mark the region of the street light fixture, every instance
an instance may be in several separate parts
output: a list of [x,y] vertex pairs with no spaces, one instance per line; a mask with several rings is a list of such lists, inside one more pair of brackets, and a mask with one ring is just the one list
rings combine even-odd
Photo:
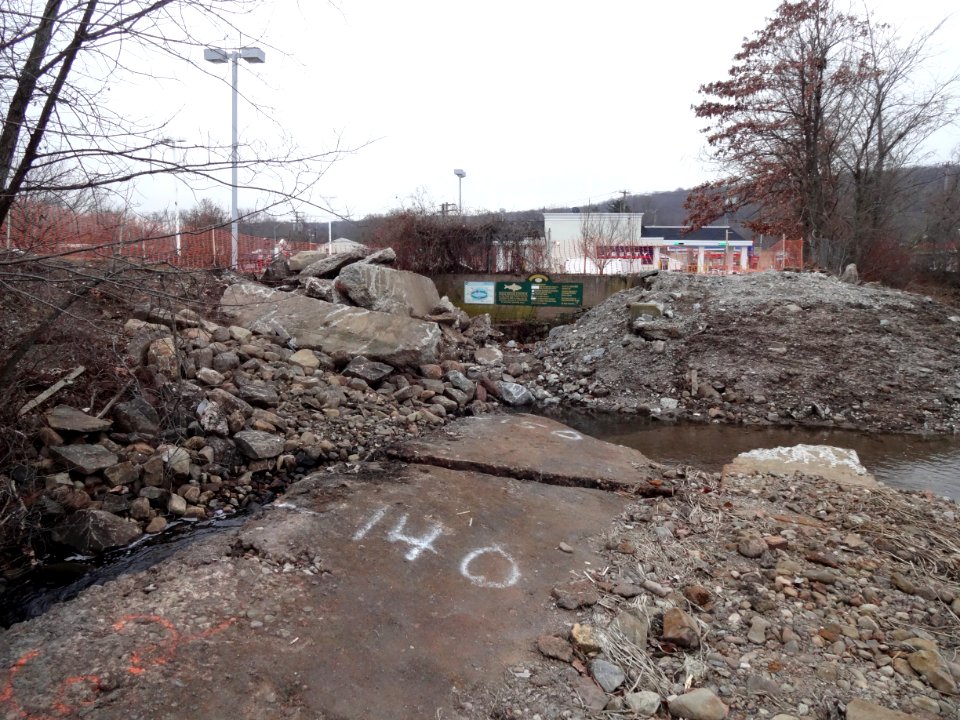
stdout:
[[458,177],[459,193],[459,213],[462,217],[462,180],[466,175],[465,171],[461,169],[455,169],[454,174]]
[[235,269],[238,265],[238,101],[238,60],[242,59],[251,64],[260,64],[265,62],[265,55],[262,49],[254,47],[245,47],[228,50],[216,48],[204,48],[204,60],[217,64],[232,63],[232,150],[231,155],[232,177],[231,188],[232,192],[231,213],[231,257],[230,266]]

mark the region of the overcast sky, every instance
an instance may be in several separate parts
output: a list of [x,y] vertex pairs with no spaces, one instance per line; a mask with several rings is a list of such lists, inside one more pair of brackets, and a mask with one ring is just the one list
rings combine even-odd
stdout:
[[[462,184],[464,210],[522,209],[579,204],[608,198],[622,190],[638,193],[692,186],[710,176],[697,120],[691,111],[700,84],[724,78],[744,37],[761,28],[779,3],[775,0],[640,2],[636,0],[491,0],[468,2],[453,0],[338,0],[336,5],[318,0],[275,0],[239,22],[254,37],[209,37],[210,44],[258,44],[268,54],[265,65],[240,65],[240,143],[262,142],[278,147],[291,140],[313,152],[336,147],[359,148],[336,161],[310,194],[310,201],[355,218],[388,211],[419,195],[432,204],[458,201],[455,167],[467,171]],[[229,144],[230,112],[229,67],[194,59],[168,71],[176,80],[144,81],[124,95],[143,115],[175,115],[169,133],[201,146],[206,139]],[[871,0],[870,8],[909,37],[947,17],[956,3],[939,0]],[[939,56],[933,70],[945,75],[960,69],[960,44],[949,42],[960,35],[959,20],[950,17],[938,37]],[[173,183],[142,183],[133,201],[146,211],[172,206]],[[960,141],[960,129],[942,131],[930,148],[934,159],[944,159]],[[196,191],[229,207],[229,189],[203,188]],[[240,207],[251,207],[264,199],[241,188]],[[313,219],[327,219],[322,211],[303,203],[298,209]],[[181,206],[194,203],[180,190]]]

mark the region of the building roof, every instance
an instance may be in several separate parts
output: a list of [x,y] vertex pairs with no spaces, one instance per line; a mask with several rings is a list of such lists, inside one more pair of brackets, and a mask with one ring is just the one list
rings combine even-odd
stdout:
[[747,239],[729,226],[707,226],[695,231],[684,233],[690,226],[661,226],[643,225],[641,232],[641,237],[651,237],[662,238],[666,240],[723,242],[724,241],[742,241]]

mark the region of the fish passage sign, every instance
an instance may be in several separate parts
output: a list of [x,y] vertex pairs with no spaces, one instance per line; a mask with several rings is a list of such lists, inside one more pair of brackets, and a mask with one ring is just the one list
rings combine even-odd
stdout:
[[464,282],[464,301],[468,304],[518,305],[556,307],[581,307],[583,300],[583,283],[562,283],[552,282],[547,275],[533,275],[526,281],[492,282]]

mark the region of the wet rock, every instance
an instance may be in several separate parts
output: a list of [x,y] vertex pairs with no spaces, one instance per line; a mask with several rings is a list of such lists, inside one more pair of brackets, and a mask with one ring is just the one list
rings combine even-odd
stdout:
[[657,693],[649,691],[640,691],[642,692],[625,693],[624,698],[626,706],[640,717],[644,718],[653,716],[659,708],[661,703],[660,697]]
[[552,635],[542,635],[537,638],[537,645],[540,653],[547,657],[559,660],[563,662],[570,662],[573,658],[573,650],[569,642],[562,638]]
[[595,605],[599,600],[599,595],[593,584],[586,580],[580,580],[553,587],[552,594],[557,601],[557,605],[563,609],[572,610],[582,607]]
[[668,708],[671,716],[688,720],[722,720],[727,716],[729,709],[714,693],[704,687],[686,693],[668,701]]
[[142,534],[137,524],[120,518],[106,511],[83,509],[75,512],[51,530],[51,537],[57,543],[70,547],[83,554],[93,554],[127,545]]
[[590,665],[590,671],[596,681],[605,692],[612,693],[623,683],[626,678],[624,671],[618,666],[603,659],[594,659]]
[[112,425],[112,421],[93,417],[75,408],[65,405],[58,405],[44,415],[49,426],[55,430],[82,433],[94,433],[109,430]]
[[79,471],[86,475],[90,475],[117,464],[119,457],[100,445],[75,444],[55,447],[50,448],[51,453],[62,461],[68,467]]
[[252,430],[247,430],[236,433],[233,438],[239,450],[247,457],[255,460],[268,459],[278,456],[283,452],[284,444],[282,438],[267,432]]
[[684,648],[699,648],[699,630],[696,620],[679,608],[671,608],[663,614],[663,630],[661,636],[662,640]]

